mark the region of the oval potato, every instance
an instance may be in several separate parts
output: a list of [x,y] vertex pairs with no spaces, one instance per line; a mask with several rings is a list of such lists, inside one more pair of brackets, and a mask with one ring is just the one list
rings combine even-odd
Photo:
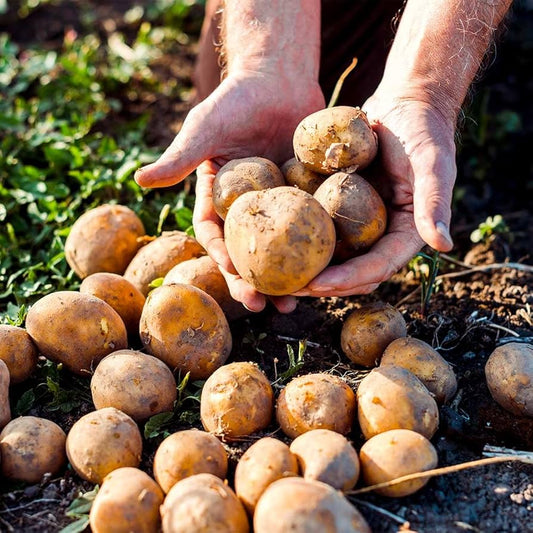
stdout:
[[295,158],[291,158],[282,165],[281,170],[284,176],[287,185],[293,186],[298,188],[313,195],[320,185],[324,182],[325,176],[307,168],[299,161]]
[[29,378],[37,367],[38,355],[37,349],[30,336],[24,328],[8,325],[0,325],[0,360],[3,360],[9,370],[10,380],[10,384],[17,384],[22,382]]
[[10,376],[9,370],[5,362],[0,359],[0,431],[11,419],[11,412],[9,396]]

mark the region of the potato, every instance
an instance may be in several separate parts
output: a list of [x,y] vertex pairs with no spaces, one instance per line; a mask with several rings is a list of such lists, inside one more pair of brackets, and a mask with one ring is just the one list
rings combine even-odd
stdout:
[[215,211],[222,220],[226,219],[227,212],[232,203],[241,195],[245,192],[256,190],[262,190],[285,185],[285,181],[282,173],[275,163],[262,157],[247,157],[245,158],[231,160],[220,168],[215,177],[212,190],[213,198],[213,206]]
[[153,533],[160,531],[160,514],[159,509],[164,499],[163,493],[155,481],[146,473],[136,468],[130,467],[123,467],[113,471],[105,477],[90,509],[89,520],[92,533]]
[[6,425],[0,433],[1,475],[8,479],[30,483],[37,483],[41,481],[44,475],[48,473],[55,475],[59,473],[66,463],[65,446],[66,435],[58,425],[49,420],[32,416],[22,416],[14,419]]
[[494,400],[502,407],[515,415],[533,417],[533,345],[516,342],[511,342],[497,347],[490,355],[485,366],[485,377],[490,392]]
[[279,395],[276,407],[276,414],[277,420],[282,430],[287,436],[294,438],[303,433],[315,429],[328,429],[343,434],[348,434],[352,427],[356,411],[356,400],[354,392],[341,378],[330,374],[322,373],[302,375],[291,380]]
[[256,364],[245,362],[235,362],[221,367],[210,376],[205,383],[201,393],[200,412],[202,424],[205,430],[229,440],[250,435],[267,427],[272,420],[274,395],[270,383],[264,374]]
[[338,171],[351,172],[367,167],[377,154],[378,146],[377,136],[369,124],[366,113],[357,107],[341,106],[335,106],[312,113],[301,121],[294,132],[293,141],[294,152],[297,160],[301,161],[307,168],[322,174],[332,174]]
[[37,349],[31,338],[24,328],[8,325],[0,325],[0,360],[3,360],[9,370],[10,380],[10,384],[17,384],[22,382],[29,378],[37,367],[38,355]]
[[358,481],[360,469],[359,460],[356,450],[348,440],[342,434],[326,429],[315,429],[302,434],[294,439],[290,446],[291,452],[296,455],[304,479],[321,481],[330,485],[337,489],[345,491],[353,488]]
[[97,410],[107,407],[113,407],[128,415],[136,421],[143,421],[156,414],[173,410],[174,404],[177,397],[176,381],[171,371],[165,363],[157,358],[138,351],[126,349],[116,351],[105,357],[98,365],[91,379],[91,385],[92,400]]
[[264,491],[270,484],[278,479],[291,476],[297,476],[299,472],[297,458],[283,441],[270,437],[263,437],[250,446],[241,457],[236,466],[234,480],[235,492],[251,517],[253,515],[257,502]]
[[357,392],[358,416],[360,427],[366,440],[377,434],[393,429],[409,429],[417,432],[428,438],[432,437],[438,427],[439,419],[438,407],[432,395],[419,379],[407,369],[397,366],[388,365],[374,369],[360,382]]
[[337,261],[344,261],[354,257],[366,251],[381,238],[385,231],[387,223],[387,211],[382,199],[370,183],[356,173],[337,172],[326,179],[315,192],[314,196],[330,215],[334,221],[337,238],[337,244],[334,256]]
[[341,493],[325,483],[293,477],[278,480],[269,485],[259,500],[254,514],[253,523],[255,533],[372,533],[370,528],[361,514]]
[[352,311],[344,321],[341,332],[341,347],[344,353],[350,360],[358,365],[369,368],[377,365],[386,347],[394,340],[407,335],[406,323],[401,313],[389,304],[380,302],[362,305],[359,309]]
[[101,299],[74,291],[59,291],[44,296],[31,306],[26,318],[26,329],[42,355],[54,362],[61,363],[72,372],[86,376],[106,354],[127,347],[127,333],[124,323],[116,311]]
[[447,403],[457,392],[457,381],[454,371],[447,361],[435,350],[428,344],[421,340],[411,337],[403,337],[392,341],[385,350],[381,359],[380,366],[394,365],[403,367],[415,374],[433,395],[439,404]]
[[9,370],[5,362],[0,358],[0,431],[11,419],[11,413],[9,397],[10,375]]
[[121,467],[139,467],[142,450],[142,438],[138,427],[131,417],[113,407],[107,407],[84,415],[76,421],[67,435],[66,444],[66,452],[71,465],[76,472],[81,478],[99,485],[109,473]]
[[155,454],[153,466],[154,476],[162,489],[166,493],[179,481],[192,475],[203,473],[209,473],[225,480],[228,468],[228,459],[226,451],[218,439],[212,434],[195,429],[179,431],[168,436],[158,447]]
[[142,222],[135,212],[126,206],[105,204],[90,210],[86,212],[77,219],[73,225],[65,243],[65,258],[72,269],[82,279],[95,272],[110,272],[118,274],[123,273],[141,245],[141,237],[145,235],[145,229]]
[[161,508],[163,533],[190,533],[209,532],[224,533],[248,533],[249,525],[245,510],[233,491],[220,478],[208,473],[202,473],[185,478],[174,485],[167,495]]
[[215,299],[220,306],[229,321],[243,317],[249,313],[241,303],[233,299],[231,295],[225,279],[215,262],[208,255],[184,261],[175,266],[168,272],[164,278],[163,283],[165,285],[176,283],[190,284],[204,291]]
[[314,194],[318,187],[324,182],[325,176],[307,168],[299,161],[295,158],[291,158],[282,165],[281,170],[288,185],[296,187],[310,194]]
[[181,231],[164,232],[158,237],[154,239],[140,249],[128,265],[123,276],[138,289],[145,297],[150,290],[150,283],[159,278],[163,278],[173,266],[183,261],[204,255],[205,251],[195,238]]
[[80,293],[87,294],[97,297],[109,304],[119,315],[122,319],[125,325],[130,338],[134,338],[138,334],[140,318],[145,301],[145,297],[139,290],[123,277],[117,274],[100,272],[92,274],[85,278],[82,282],[79,289]]
[[140,322],[140,338],[148,352],[165,362],[173,371],[178,370],[183,376],[189,371],[191,379],[205,379],[226,362],[232,347],[232,338],[227,320],[222,310],[213,298],[203,291],[191,285],[180,284],[162,285],[151,292],[144,307]]
[[304,191],[293,187],[284,186],[262,191],[251,191],[240,196],[232,205],[226,217],[224,228],[226,246],[230,257],[239,275],[258,291],[268,295],[285,295],[290,294],[304,287],[329,264],[334,250],[336,239],[333,221],[317,200]]
[[[375,435],[363,444],[360,451],[360,457],[362,476],[367,485],[373,485],[389,481],[406,475],[436,468],[438,461],[436,450],[428,439],[422,435],[414,431],[406,429],[394,429]],[[420,489],[429,481],[429,477],[404,482],[374,491],[381,495],[391,497],[402,497],[412,494]]]

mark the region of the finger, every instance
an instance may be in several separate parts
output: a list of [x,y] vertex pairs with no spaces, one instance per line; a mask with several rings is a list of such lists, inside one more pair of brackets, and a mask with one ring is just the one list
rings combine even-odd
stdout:
[[326,287],[325,290],[305,288],[295,293],[296,296],[321,297],[340,297],[369,294],[377,289],[380,285],[380,283],[370,283],[372,284],[358,286],[345,290],[332,290]]
[[293,312],[297,306],[297,299],[292,295],[288,296],[271,297],[269,298],[278,311],[285,314]]
[[232,274],[219,267],[220,270],[225,279],[232,298],[242,303],[249,311],[256,312],[260,312],[265,308],[266,302],[266,297],[257,291],[237,274]]

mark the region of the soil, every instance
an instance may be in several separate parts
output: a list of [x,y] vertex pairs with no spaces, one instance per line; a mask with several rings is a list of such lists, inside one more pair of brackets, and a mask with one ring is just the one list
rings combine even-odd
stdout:
[[[459,383],[457,395],[442,409],[439,430],[432,440],[438,452],[440,466],[459,464],[482,457],[486,445],[533,452],[533,419],[511,415],[496,404],[486,386],[483,365],[496,346],[509,341],[533,342],[533,280],[532,265],[531,194],[533,189],[531,159],[523,156],[532,145],[531,89],[533,10],[529,2],[517,2],[495,59],[476,87],[477,94],[491,94],[485,111],[490,118],[509,108],[522,118],[522,128],[508,133],[503,142],[491,136],[486,145],[459,141],[457,198],[454,207],[453,237],[456,245],[451,255],[441,257],[438,288],[423,315],[420,300],[420,282],[416,273],[405,268],[371,295],[352,298],[302,299],[294,312],[285,316],[270,308],[257,315],[249,316],[232,323],[234,342],[232,360],[255,360],[272,379],[288,368],[287,344],[297,351],[299,340],[307,340],[302,373],[326,371],[342,376],[355,388],[366,372],[350,364],[342,352],[339,340],[342,321],[351,311],[367,301],[383,300],[396,306],[405,316],[409,334],[432,344],[453,366]],[[395,500],[364,493],[353,499],[376,533],[400,531],[447,532],[473,531],[491,533],[533,531],[533,464],[506,462],[433,477],[423,490],[410,497]],[[68,468],[62,476],[35,485],[6,488],[0,494],[0,532],[55,532],[72,521],[64,513],[70,502],[82,492],[92,489]],[[61,38],[65,27],[77,25],[76,3],[45,4],[25,20],[0,19],[0,31],[8,31],[22,46],[37,41],[48,47]],[[191,101],[168,98],[158,99],[141,91],[132,99],[122,94],[124,117],[133,116],[141,109],[151,109],[151,141],[163,147],[176,132]],[[194,43],[161,60],[156,72],[162,78],[179,75],[190,81],[194,52]],[[474,247],[468,236],[487,216],[501,213],[510,230]],[[103,19],[117,19],[130,2],[92,2]],[[46,413],[67,431],[77,418],[93,408],[88,402],[75,414]],[[153,454],[162,437],[147,442],[141,467],[150,472]],[[234,463],[253,440],[248,439],[236,444],[226,444]],[[363,440],[356,428],[350,436],[357,448]],[[182,420],[168,429],[172,431],[191,426]],[[481,178],[478,171],[481,166],[486,170]],[[276,431],[274,424],[266,433]],[[31,414],[40,414],[39,406]]]

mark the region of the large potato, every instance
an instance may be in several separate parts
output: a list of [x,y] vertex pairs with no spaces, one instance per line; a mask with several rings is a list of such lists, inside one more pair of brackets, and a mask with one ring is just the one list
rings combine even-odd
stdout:
[[294,186],[310,194],[314,194],[318,187],[324,182],[325,176],[307,168],[299,161],[295,158],[291,158],[282,165],[281,170],[284,176],[287,185]]
[[142,222],[135,212],[126,206],[105,204],[90,210],[81,215],[73,225],[65,243],[65,254],[68,264],[81,279],[95,272],[109,272],[122,274],[141,245],[141,237],[145,235],[145,230]]
[[94,405],[98,409],[113,407],[125,413],[136,421],[143,421],[156,414],[173,410],[174,404],[177,397],[176,381],[171,371],[165,363],[157,358],[138,351],[126,349],[114,352],[105,357],[98,365],[91,379],[91,392]]
[[356,407],[356,397],[351,388],[339,377],[324,373],[317,373],[300,376],[291,380],[279,395],[276,407],[276,416],[282,430],[287,436],[294,438],[303,433],[315,429],[329,429],[345,435],[350,432],[355,417]]
[[334,225],[332,219],[316,199],[309,194],[297,188],[285,186],[262,191],[254,191],[245,193],[234,202],[228,212],[224,226],[225,240],[229,255],[239,275],[258,291],[270,295],[285,295],[290,294],[304,287],[329,264],[336,242]]
[[10,384],[17,384],[22,382],[31,376],[37,366],[38,354],[37,349],[31,338],[24,328],[8,325],[0,325],[0,360],[3,360],[9,370],[10,380]]
[[129,467],[123,467],[113,471],[105,477],[90,509],[89,521],[92,533],[158,533],[160,529],[160,513],[159,509],[164,499],[163,491],[150,476],[137,468]]
[[42,355],[55,362],[64,364],[71,372],[87,376],[104,356],[114,351],[127,347],[127,333],[124,323],[116,311],[104,301],[93,296],[73,291],[59,291],[44,296],[31,306],[26,318],[26,329]]
[[39,483],[46,473],[58,474],[66,463],[65,446],[66,435],[58,425],[49,420],[32,416],[22,416],[14,419],[5,426],[0,434],[1,475],[6,478],[29,483]]
[[0,431],[11,419],[11,413],[9,397],[10,375],[9,370],[5,362],[0,359]]
[[378,149],[377,136],[371,127],[364,111],[357,107],[341,106],[335,106],[315,112],[304,118],[296,128],[293,138],[293,146],[296,158],[308,168],[322,174],[332,174],[338,171],[352,172],[367,167],[375,157]]
[[165,362],[171,369],[180,371],[182,376],[189,371],[191,379],[205,379],[226,362],[232,347],[232,338],[227,320],[222,310],[213,298],[203,291],[191,285],[180,284],[162,285],[151,292],[144,307],[140,322],[140,338],[148,352]]

